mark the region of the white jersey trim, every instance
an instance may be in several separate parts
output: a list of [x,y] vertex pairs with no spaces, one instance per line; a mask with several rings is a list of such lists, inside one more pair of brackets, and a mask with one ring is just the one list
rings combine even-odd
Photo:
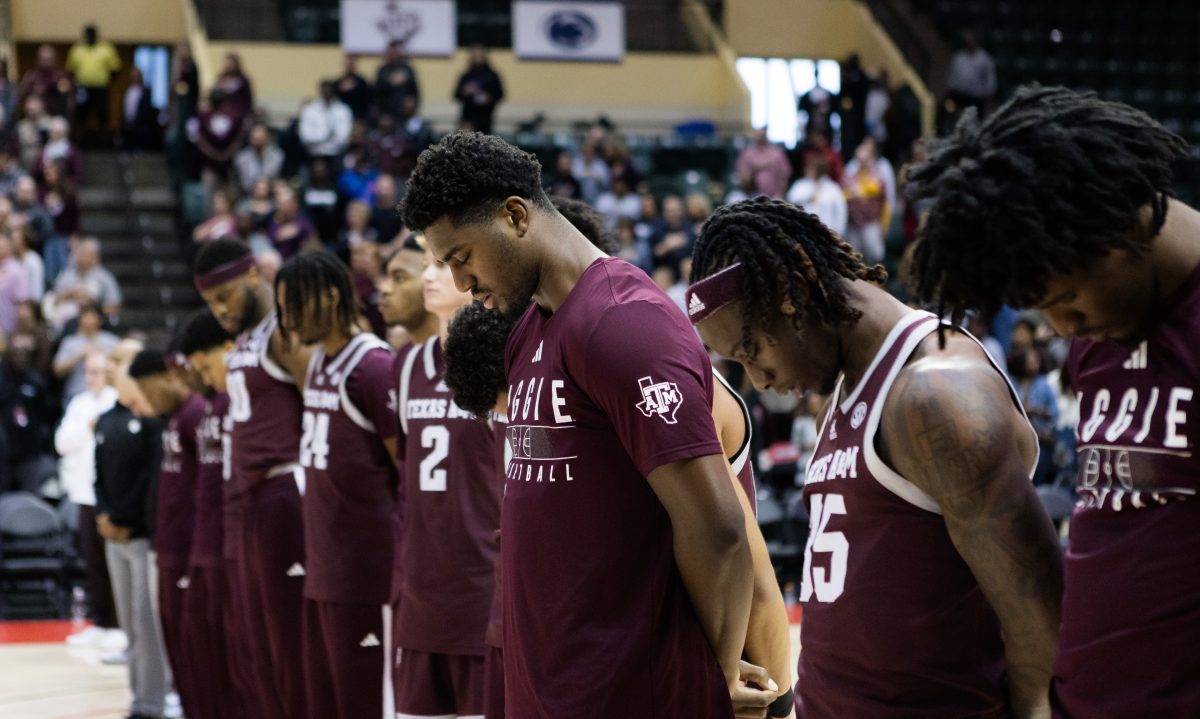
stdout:
[[[335,376],[340,397],[347,416],[359,427],[371,433],[377,433],[377,428],[354,404],[347,395],[346,384],[348,378],[367,353],[374,349],[386,349],[387,345],[372,334],[368,333],[360,333],[351,340],[351,345],[357,343],[357,347],[347,348],[352,353],[344,362],[340,362],[338,372]],[[343,351],[343,356],[349,354]]]
[[407,436],[408,430],[407,413],[406,408],[411,382],[411,377],[416,358],[422,349],[422,345],[416,345],[411,347],[406,357],[399,376],[399,385],[397,399],[399,421],[403,431]]
[[429,339],[424,346],[423,359],[426,376],[431,381],[437,378],[437,369],[434,357],[434,344],[440,339],[435,337]]
[[277,380],[285,383],[295,385],[296,381],[292,376],[275,362],[270,356],[271,339],[277,328],[276,317],[275,313],[269,313],[264,319],[253,331],[255,335],[264,334],[261,338],[260,361],[261,366],[268,375]]
[[[906,329],[920,321],[935,318],[933,314],[921,311],[914,311],[909,313],[894,325],[851,394],[838,405],[843,413],[849,413],[856,402],[861,391],[865,384],[867,379],[873,375],[887,353]],[[843,384],[839,378],[839,387]],[[886,391],[880,396],[886,396]]]
[[735,475],[740,474],[749,459],[752,439],[752,424],[750,414],[743,398],[733,388],[725,378],[714,367],[713,374],[717,380],[736,400],[741,410],[744,424],[744,438],[740,448],[727,458]]

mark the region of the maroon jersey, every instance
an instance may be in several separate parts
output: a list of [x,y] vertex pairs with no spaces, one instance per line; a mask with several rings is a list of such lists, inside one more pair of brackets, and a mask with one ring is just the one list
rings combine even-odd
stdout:
[[484,655],[484,637],[493,591],[493,570],[498,551],[494,535],[498,527],[503,476],[496,470],[496,424],[479,420],[457,406],[444,380],[439,338],[410,349],[402,365],[398,398],[404,441],[405,514],[399,551],[403,553],[398,615],[394,626],[399,647],[433,653]]
[[311,358],[304,388],[300,462],[305,469],[307,483],[303,501],[306,556],[305,597],[326,602],[380,605],[389,602],[394,540],[396,470],[392,454],[383,441],[396,436],[397,422],[391,395],[393,355],[386,344],[371,333],[359,333],[334,356],[327,356],[319,346]]
[[195,430],[197,457],[195,500],[195,514],[190,564],[198,566],[218,566],[222,557],[224,522],[223,517],[223,497],[225,470],[225,434],[222,426],[230,402],[226,393],[217,393],[203,399],[203,414]]
[[162,432],[163,453],[157,493],[156,526],[154,536],[154,546],[160,565],[186,568],[190,556],[194,523],[197,464],[197,452],[196,431],[204,416],[204,398],[197,394],[191,394],[169,419]]
[[743,440],[741,446],[736,448],[725,448],[730,453],[727,457],[728,462],[736,475],[747,497],[752,510],[756,511],[756,490],[752,463],[750,457],[752,438],[752,419],[745,401],[720,373],[714,369],[713,374],[722,388],[735,398],[741,411],[744,428]]
[[270,339],[276,328],[276,316],[271,312],[255,327],[238,336],[235,347],[226,357],[227,371],[226,385],[230,401],[228,413],[233,425],[231,436],[231,465],[235,493],[248,492],[275,467],[297,463],[301,427],[301,400],[294,381],[269,355]]
[[232,439],[233,421],[228,411],[229,407],[228,395],[226,393],[226,408],[221,422],[222,436],[223,464],[222,504],[223,534],[222,550],[223,558],[227,560],[239,560],[243,557],[242,544],[243,521],[249,497],[244,491],[240,491],[232,469]]
[[922,340],[938,329],[938,319],[924,312],[911,312],[892,329],[860,382],[848,396],[839,380],[806,473],[805,496],[811,527],[805,554],[801,595],[804,611],[796,699],[799,717],[1004,717],[1007,704],[1006,669],[1000,624],[968,566],[955,549],[936,501],[885,464],[875,449],[882,413],[892,383]]
[[1073,341],[1069,357],[1070,377],[1079,398],[1077,506],[1070,525],[1070,541],[1065,558],[1065,587],[1052,697],[1057,713],[1075,717],[1194,717],[1200,714],[1200,502],[1200,462],[1195,453],[1200,434],[1196,389],[1200,384],[1200,272],[1198,267],[1167,304],[1147,338],[1135,347],[1108,342]]
[[685,317],[643,272],[621,260],[602,257],[587,268],[558,311],[548,318],[534,305],[515,326],[506,349],[509,405],[507,434],[512,451],[501,514],[505,691],[509,717],[568,719],[587,717],[726,719],[733,714],[724,677],[678,572],[668,514],[645,478],[652,470],[678,461],[722,454],[711,415],[713,379],[710,361]]

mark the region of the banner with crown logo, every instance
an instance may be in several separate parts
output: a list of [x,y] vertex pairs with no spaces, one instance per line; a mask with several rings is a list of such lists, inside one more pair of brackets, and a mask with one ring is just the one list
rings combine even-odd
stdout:
[[341,46],[344,51],[357,54],[381,54],[391,41],[403,42],[407,54],[414,56],[448,56],[453,54],[457,46],[456,3],[452,0],[341,0]]

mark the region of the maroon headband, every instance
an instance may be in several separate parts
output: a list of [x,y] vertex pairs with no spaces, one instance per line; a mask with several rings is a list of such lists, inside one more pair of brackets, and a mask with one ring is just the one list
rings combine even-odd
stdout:
[[689,318],[693,324],[700,322],[731,302],[742,299],[743,293],[743,265],[739,262],[691,285],[686,292],[686,305]]
[[197,290],[201,292],[210,289],[247,273],[252,268],[257,266],[253,255],[246,255],[245,257],[225,263],[204,274],[194,276],[194,283]]

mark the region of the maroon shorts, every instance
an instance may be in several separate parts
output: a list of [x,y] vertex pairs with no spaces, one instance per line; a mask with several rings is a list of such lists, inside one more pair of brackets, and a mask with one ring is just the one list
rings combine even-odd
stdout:
[[414,719],[424,717],[460,717],[464,719],[483,719],[484,667],[484,656],[431,653],[405,649],[397,652],[395,673],[396,719]]
[[195,694],[190,681],[192,674],[188,654],[193,633],[187,623],[184,608],[190,584],[186,564],[163,562],[160,556],[158,564],[158,600],[163,643],[172,672],[175,687],[184,710],[189,717],[196,713]]
[[503,654],[502,649],[492,646],[487,646],[484,662],[485,681],[483,698],[485,719],[504,719],[504,687]]
[[[227,630],[233,622],[227,611],[228,594],[223,567],[218,563],[201,565],[193,564],[189,569],[189,583],[184,602],[183,612],[189,633],[189,640],[186,650],[188,684],[194,691],[193,706],[188,712],[188,719],[241,719],[249,716],[246,711],[247,699],[234,683],[235,657],[228,642]],[[181,667],[176,670],[177,678],[185,669]]]
[[303,649],[306,676],[307,716],[346,719],[394,719],[391,667],[392,663],[391,605],[368,605],[325,602],[305,598],[304,604],[304,626]]

